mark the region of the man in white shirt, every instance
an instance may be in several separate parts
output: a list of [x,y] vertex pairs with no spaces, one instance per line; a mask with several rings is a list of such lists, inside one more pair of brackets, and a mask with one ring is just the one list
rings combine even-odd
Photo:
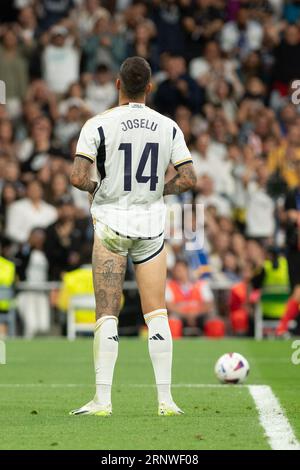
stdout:
[[205,174],[200,177],[198,185],[200,192],[196,198],[196,204],[203,204],[205,208],[210,207],[215,207],[216,211],[219,216],[231,217],[231,207],[229,201],[224,197],[222,195],[215,192],[214,182],[211,176],[207,174]]
[[87,103],[90,109],[96,114],[103,112],[109,108],[114,105],[117,99],[117,91],[113,82],[111,73],[107,66],[103,64],[98,66],[95,74],[94,79],[89,82],[86,88],[86,95]]
[[263,38],[263,29],[260,23],[249,19],[249,10],[245,7],[241,7],[238,12],[237,21],[226,22],[221,32],[220,43],[223,51],[227,53],[231,53],[238,49],[240,58],[245,58],[251,51],[261,49]]
[[256,171],[256,180],[250,181],[247,185],[246,216],[246,233],[248,237],[259,239],[270,239],[274,236],[275,230],[275,216],[274,218],[275,205],[274,201],[268,193],[267,190],[267,183],[270,175],[267,167],[265,163],[261,162]]
[[[150,65],[141,57],[130,57],[122,64],[116,84],[119,94],[119,106],[92,118],[83,126],[79,139],[71,179],[73,185],[93,196],[91,211],[94,219],[95,233],[93,256],[93,269],[97,320],[95,329],[94,350],[96,381],[96,394],[93,400],[81,408],[70,413],[75,415],[82,414],[105,416],[112,414],[111,391],[114,368],[118,352],[118,334],[117,325],[128,254],[134,263],[144,317],[149,333],[148,344],[156,381],[159,406],[158,415],[170,416],[183,413],[173,401],[171,392],[172,341],[168,320],[165,299],[166,273],[166,256],[164,245],[165,206],[162,195],[181,193],[193,187],[196,181],[190,153],[186,145],[182,132],[174,121],[145,106],[146,95],[152,90]],[[177,169],[176,176],[165,184],[165,174],[170,162]],[[90,166],[95,161],[98,172],[98,183],[90,181]]]
[[55,208],[42,200],[43,194],[42,187],[38,181],[33,181],[28,184],[27,191],[27,198],[22,199],[11,204],[8,210],[6,229],[6,236],[12,240],[19,243],[23,243],[27,241],[32,230],[37,227],[45,228],[56,221],[57,217],[57,212]]
[[225,194],[229,197],[234,193],[234,182],[231,173],[231,165],[229,161],[225,159],[226,155],[222,154],[219,150],[218,145],[214,144],[211,140],[208,132],[202,132],[197,138],[194,151],[192,151],[192,155],[195,171],[198,178],[204,175],[209,175],[214,182],[216,194]]
[[43,77],[47,84],[50,90],[61,95],[66,92],[71,84],[78,81],[79,77],[80,54],[78,50],[74,45],[72,39],[68,38],[68,30],[62,26],[55,26],[52,31],[52,42],[45,47],[42,56],[42,67]]

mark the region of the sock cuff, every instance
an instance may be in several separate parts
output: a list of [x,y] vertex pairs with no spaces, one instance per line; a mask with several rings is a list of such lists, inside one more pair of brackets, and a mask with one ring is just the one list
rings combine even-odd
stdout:
[[144,319],[147,325],[148,325],[151,320],[156,317],[158,317],[167,318],[168,314],[166,309],[158,309],[144,315]]
[[106,315],[101,317],[96,321],[95,328],[95,332],[97,331],[106,320],[113,319],[115,320],[118,325],[118,318],[116,316],[110,315]]

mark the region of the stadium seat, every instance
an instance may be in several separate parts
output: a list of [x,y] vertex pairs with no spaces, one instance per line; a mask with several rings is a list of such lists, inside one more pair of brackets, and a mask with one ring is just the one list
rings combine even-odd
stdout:
[[214,319],[207,320],[204,326],[204,334],[206,337],[215,338],[221,338],[225,336],[225,325],[224,321],[220,318],[214,318]]
[[[67,317],[67,336],[69,340],[75,340],[77,332],[84,333],[93,333],[95,325],[95,303],[94,294],[88,295],[75,295],[70,298],[69,307]],[[88,311],[88,323],[85,318],[77,318],[77,311]],[[90,316],[92,311],[92,317]]]

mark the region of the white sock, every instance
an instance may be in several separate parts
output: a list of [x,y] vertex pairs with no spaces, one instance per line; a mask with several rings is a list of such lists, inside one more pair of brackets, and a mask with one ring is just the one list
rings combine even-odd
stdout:
[[157,388],[158,398],[159,403],[163,402],[168,403],[173,401],[171,393],[171,380],[172,358],[172,338],[169,326],[167,312],[165,309],[160,309],[144,315],[145,320],[148,326],[148,340],[149,352],[154,371]]
[[117,326],[118,320],[115,316],[102,316],[96,323],[94,337],[94,362],[96,378],[96,393],[95,400],[103,405],[107,405],[111,403],[111,391],[114,369],[118,354],[118,340],[119,342]]

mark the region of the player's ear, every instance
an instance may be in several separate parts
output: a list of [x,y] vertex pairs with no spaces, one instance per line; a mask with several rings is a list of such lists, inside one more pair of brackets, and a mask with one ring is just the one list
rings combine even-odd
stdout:
[[121,83],[119,78],[117,78],[115,84],[118,91],[119,91],[121,87]]
[[149,82],[146,87],[146,91],[145,89],[146,95],[147,95],[151,93],[153,89],[153,84],[150,82]]

